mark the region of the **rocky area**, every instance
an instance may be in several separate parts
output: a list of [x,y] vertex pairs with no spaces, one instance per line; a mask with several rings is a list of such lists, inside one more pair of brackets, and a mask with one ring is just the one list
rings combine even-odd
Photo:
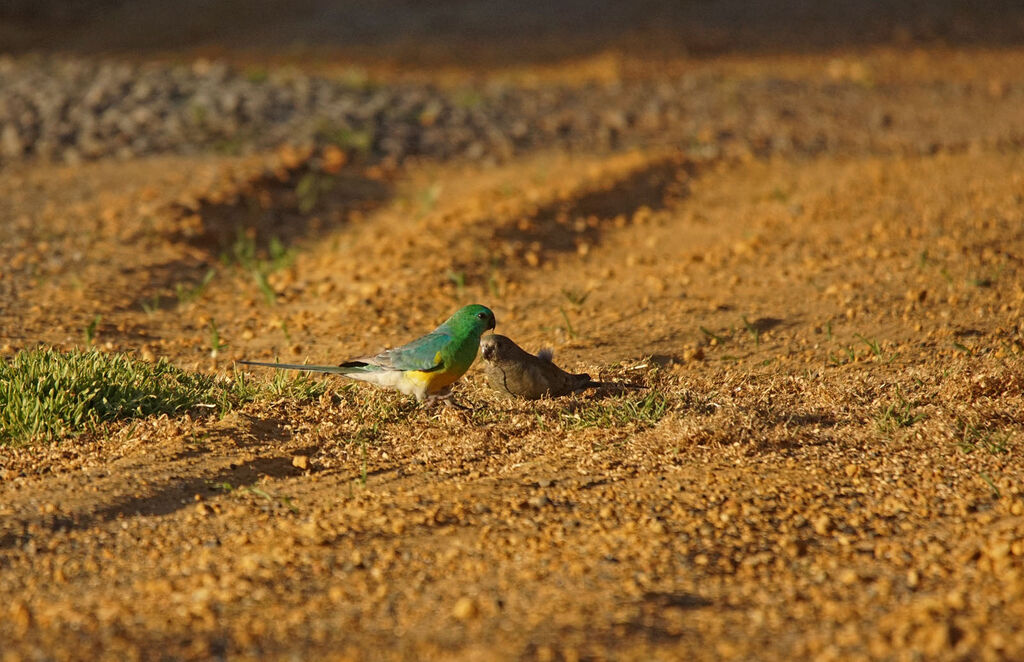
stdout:
[[[395,163],[411,157],[500,161],[543,147],[586,151],[673,145],[714,154],[730,147],[760,155],[812,155],[824,153],[929,152],[999,144],[1010,147],[1020,144],[1021,132],[1016,111],[1024,100],[1024,90],[1010,76],[987,80],[925,79],[906,84],[891,78],[896,53],[863,60],[833,59],[821,64],[816,76],[798,79],[788,76],[753,77],[702,66],[667,77],[629,71],[619,80],[525,87],[502,81],[466,82],[452,90],[431,84],[373,81],[357,70],[331,78],[304,74],[294,68],[244,68],[204,59],[178,65],[107,60],[27,57],[0,59],[0,152],[4,164],[32,158],[72,163],[113,156],[123,159],[162,153],[249,153],[283,144],[332,144]],[[985,122],[965,122],[940,111],[951,105],[971,109],[985,118]],[[921,55],[917,66],[926,66],[929,60]],[[898,68],[913,71],[913,61]]]

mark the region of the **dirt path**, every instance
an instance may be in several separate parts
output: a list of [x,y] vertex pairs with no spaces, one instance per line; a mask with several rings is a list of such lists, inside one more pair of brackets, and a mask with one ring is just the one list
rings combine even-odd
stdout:
[[[530,348],[551,345],[566,366],[649,385],[651,410],[629,411],[608,392],[535,403],[496,401],[473,371],[460,391],[474,412],[424,411],[395,396],[335,381],[318,401],[255,405],[224,418],[152,419],[73,443],[0,450],[0,639],[4,662],[22,659],[797,659],[1014,659],[1024,655],[1024,499],[1020,458],[1023,431],[1024,161],[1006,109],[1004,137],[951,148],[773,157],[654,148],[617,154],[535,153],[501,165],[414,163],[400,169],[350,165],[302,214],[297,183],[316,169],[300,155],[177,156],[67,168],[25,165],[4,173],[0,343],[6,353],[36,344],[76,345],[95,316],[97,345],[221,373],[240,357],[330,361],[408,339],[472,300],[492,305],[502,332]],[[1020,54],[978,56],[979,86]],[[288,251],[271,264],[268,229],[281,228]],[[946,123],[970,125],[973,106],[944,108]],[[211,328],[226,346],[211,358]],[[931,109],[899,105],[906,115]]]

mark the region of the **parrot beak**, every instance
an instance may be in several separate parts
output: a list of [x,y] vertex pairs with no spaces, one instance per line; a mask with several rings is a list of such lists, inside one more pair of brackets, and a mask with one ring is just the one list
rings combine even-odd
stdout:
[[489,324],[486,328],[486,330],[494,330],[496,327],[496,320],[493,316],[490,320]]

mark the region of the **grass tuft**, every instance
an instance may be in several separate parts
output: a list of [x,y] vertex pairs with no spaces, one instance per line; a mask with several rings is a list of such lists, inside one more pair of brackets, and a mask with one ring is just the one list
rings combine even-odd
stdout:
[[92,430],[105,423],[163,414],[174,415],[199,407],[206,411],[221,413],[246,402],[284,398],[309,400],[325,392],[325,384],[303,375],[292,379],[279,375],[267,383],[250,382],[240,371],[231,380],[180,370],[165,359],[153,363],[135,359],[125,354],[108,354],[96,350],[63,352],[51,349],[23,350],[0,364],[0,445],[40,440],[52,441]]
[[281,370],[275,371],[269,381],[255,381],[245,372],[236,367],[232,379],[223,384],[225,391],[223,411],[234,405],[263,400],[309,400],[317,398],[326,392],[327,382],[304,373],[295,374]]
[[918,403],[909,401],[897,390],[895,399],[886,406],[880,407],[875,417],[876,426],[881,432],[892,433],[899,429],[910,427],[926,418],[926,414],[916,410]]
[[122,354],[107,354],[93,350],[63,353],[50,349],[21,351],[0,365],[0,443],[22,442],[32,438],[55,439],[84,431],[104,422],[162,414],[174,414],[217,399],[218,391],[214,378],[179,370],[165,360],[155,363],[138,361]]
[[593,402],[572,412],[566,412],[561,415],[562,422],[567,428],[576,429],[595,427],[609,427],[634,426],[642,428],[654,427],[669,410],[669,397],[660,391],[652,390],[644,393],[630,394]]
[[983,450],[992,455],[1006,454],[1010,452],[1010,444],[1011,438],[1009,433],[997,429],[975,424],[962,420],[958,420],[957,425],[961,433],[960,448],[964,453],[969,454],[979,450]]

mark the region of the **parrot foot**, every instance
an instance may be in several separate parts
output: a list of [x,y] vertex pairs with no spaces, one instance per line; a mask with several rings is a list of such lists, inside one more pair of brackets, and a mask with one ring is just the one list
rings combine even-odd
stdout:
[[449,388],[436,394],[431,395],[426,398],[425,403],[428,406],[434,406],[441,402],[442,402],[448,407],[463,411],[472,411],[472,408],[460,404],[454,400],[453,394]]
[[473,408],[468,406],[463,405],[457,402],[453,398],[449,398],[444,401],[447,406],[455,409],[461,411],[473,411]]

